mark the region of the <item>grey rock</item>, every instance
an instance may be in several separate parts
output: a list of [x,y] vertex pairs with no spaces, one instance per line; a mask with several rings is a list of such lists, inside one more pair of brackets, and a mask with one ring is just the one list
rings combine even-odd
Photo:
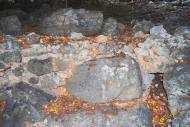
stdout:
[[124,25],[121,24],[117,22],[117,20],[113,18],[108,18],[105,22],[103,27],[102,34],[107,35],[120,35],[124,30]]
[[21,23],[18,18],[18,17],[14,15],[12,16],[4,17],[0,19],[0,27],[3,33],[13,35],[21,34],[22,32],[22,28]]
[[56,35],[66,35],[70,33],[70,32],[74,32],[81,33],[85,35],[90,35],[99,33],[101,29],[103,22],[103,15],[101,12],[95,11],[89,11],[82,9],[75,10],[73,9],[61,9],[53,13],[48,17],[44,18],[44,19],[41,23],[40,27],[41,33],[45,34]]
[[142,93],[141,80],[140,72],[139,67],[135,60],[128,56],[124,57],[119,56],[121,57],[105,58],[89,61],[83,64],[76,67],[76,70],[72,78],[70,78],[65,87],[71,95],[77,96],[82,98],[82,99],[94,102],[105,102],[113,99],[130,100],[140,97]]
[[100,52],[100,54],[104,55],[109,54],[113,54],[119,51],[120,47],[119,44],[115,43],[115,42],[110,41],[108,42],[102,43],[98,45],[98,48]]
[[134,25],[132,29],[134,33],[141,31],[145,33],[149,33],[151,28],[153,27],[153,23],[150,21],[142,20],[144,21],[138,22]]
[[190,116],[190,110],[186,110],[188,111],[184,111],[177,115],[174,119],[172,123],[172,127],[190,127],[190,118],[189,120]]
[[175,32],[175,34],[182,35],[186,38],[189,39],[190,39],[190,27],[180,26],[182,27],[178,27]]
[[32,77],[29,79],[29,83],[34,84],[38,84],[39,80],[38,77]]
[[9,50],[14,49],[20,49],[20,46],[18,42],[12,38],[7,37],[3,42],[2,44],[2,48],[5,49]]
[[74,40],[79,40],[83,38],[84,37],[82,33],[80,33],[72,32],[71,35],[71,39]]
[[57,95],[56,91],[55,90],[59,85],[60,87],[60,79],[58,75],[54,73],[50,73],[52,74],[42,76],[40,80],[40,83],[37,87],[47,93],[53,95]]
[[28,71],[32,73],[37,75],[38,76],[39,76],[50,73],[53,71],[52,58],[46,58],[48,59],[41,60],[37,59],[33,59],[29,60],[28,65],[27,63],[27,67]]
[[12,9],[7,9],[3,11],[0,11],[0,17],[5,17],[15,15],[21,20],[25,20],[27,17],[28,16],[27,13],[18,8],[14,8]]
[[40,35],[37,34],[33,32],[31,33],[29,33],[26,37],[28,43],[31,44],[40,43]]
[[45,45],[39,44],[40,43],[36,44],[32,44],[31,47],[31,48],[22,49],[22,50],[21,53],[22,51],[22,56],[25,57],[34,56],[38,56],[49,53],[50,52]]
[[155,26],[150,29],[150,35],[164,38],[168,38],[172,36],[171,35],[167,33],[168,32],[164,29],[163,25],[157,25],[159,26]]
[[[47,103],[51,100],[55,98],[54,97],[45,93],[42,91],[37,89],[30,86],[27,83],[21,82],[14,85],[14,86],[6,90],[5,92],[7,92],[6,96],[5,97],[7,101],[7,105],[6,110],[4,114],[4,124],[3,124],[5,127],[10,126],[16,126],[21,125],[19,126],[24,126],[25,122],[36,122],[41,121],[44,119],[45,115],[42,110],[41,107],[42,105]],[[9,94],[7,93],[12,92],[12,96]]]
[[62,54],[64,55],[68,54],[66,55],[71,54],[75,54],[76,53],[76,49],[73,45],[69,44],[67,45],[60,46],[62,47],[60,49]]
[[0,61],[0,69],[4,69],[6,67],[4,63]]
[[12,71],[15,76],[22,76],[22,75],[24,71],[25,70],[21,67],[18,67],[12,70]]
[[52,65],[53,63],[53,71],[55,72],[59,71],[63,71],[67,69],[69,66],[69,61],[70,63],[69,59],[63,57],[61,58],[53,58]]
[[[152,117],[152,115],[148,108],[144,105],[137,105],[136,107],[129,109],[126,111],[120,110],[119,109],[118,114],[109,116],[107,116],[97,111],[95,111],[95,114],[87,114],[84,112],[73,114],[69,114],[65,116],[61,119],[56,121],[53,121],[49,119],[48,118],[46,126],[49,127],[53,126],[60,127],[64,126],[65,127],[152,127],[152,121],[151,123]],[[43,125],[44,125],[44,123],[40,124]]]
[[168,100],[170,109],[171,110],[173,114],[177,114],[177,113],[190,108],[190,84],[189,86],[190,78],[190,65],[188,64],[180,64],[182,65],[177,65],[173,66],[169,72],[165,74],[164,82],[164,86],[166,90],[168,96]]
[[20,51],[8,51],[6,52],[5,52],[1,54],[0,55],[0,60],[4,61],[6,63],[17,62],[21,62],[22,58]]

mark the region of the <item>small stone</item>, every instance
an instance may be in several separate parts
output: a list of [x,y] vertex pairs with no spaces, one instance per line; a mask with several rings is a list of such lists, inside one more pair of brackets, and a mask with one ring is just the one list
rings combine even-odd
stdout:
[[117,20],[113,18],[108,18],[105,22],[103,27],[102,34],[105,35],[112,35],[112,36],[121,34],[122,33],[124,29],[124,25],[121,24],[117,22]]
[[21,62],[22,58],[20,51],[9,51],[11,52],[7,51],[9,52],[5,52],[1,54],[0,55],[0,60],[4,61],[6,63],[17,62]]
[[64,55],[75,54],[76,50],[76,49],[73,45],[70,44],[66,45],[61,46],[61,48],[60,49],[62,54]]
[[170,38],[171,36],[171,35],[167,33],[168,32],[164,29],[163,25],[159,25],[161,26],[155,26],[150,29],[150,35],[161,37],[166,38]]
[[179,35],[183,35],[185,38],[190,39],[190,27],[180,26],[182,27],[178,27],[175,32],[175,34]]
[[47,93],[51,95],[57,96],[58,94],[56,90],[57,87],[60,86],[60,80],[61,80],[59,76],[55,73],[50,73],[52,74],[45,75],[40,78],[40,82],[38,86],[37,87]]
[[32,43],[31,48],[22,49],[21,52],[22,52],[22,56],[25,57],[33,56],[37,56],[49,53],[50,52],[47,48],[47,47],[41,44],[33,44]]
[[118,44],[112,41],[108,41],[104,43],[100,43],[98,46],[98,48],[100,52],[100,54],[105,55],[109,54],[113,54],[119,51],[120,48]]
[[13,72],[15,76],[22,76],[22,75],[24,71],[24,69],[22,67],[18,67],[13,70],[11,71]]
[[2,62],[0,62],[0,69],[4,69],[5,68],[5,64]]
[[189,109],[190,109],[190,100],[189,95],[190,95],[189,91],[190,87],[189,83],[190,81],[190,65],[188,64],[176,64],[178,65],[174,65],[172,70],[164,74],[164,87],[167,93],[168,98],[169,106],[170,109],[173,114],[177,114],[178,112],[183,111]]
[[39,80],[38,77],[32,77],[29,79],[29,83],[34,84],[38,84]]
[[84,37],[82,33],[80,33],[72,32],[71,35],[71,39],[74,40],[79,40],[83,38]]
[[153,24],[151,21],[148,21],[144,20],[140,22],[138,22],[132,27],[134,28],[132,28],[134,33],[141,31],[145,33],[149,33],[151,28],[152,28]]
[[96,37],[96,42],[99,43],[103,43],[109,41],[109,37],[108,36],[100,35]]
[[40,35],[37,34],[33,32],[31,33],[29,33],[26,37],[27,41],[29,44],[33,44],[40,43]]
[[15,49],[20,49],[20,47],[19,43],[12,38],[10,37],[6,37],[4,41],[3,42],[3,48],[8,50]]
[[51,73],[53,71],[52,58],[46,58],[48,59],[41,60],[37,59],[33,59],[29,60],[28,65],[27,63],[27,67],[28,71],[32,73],[38,75],[36,76],[41,76],[45,74]]

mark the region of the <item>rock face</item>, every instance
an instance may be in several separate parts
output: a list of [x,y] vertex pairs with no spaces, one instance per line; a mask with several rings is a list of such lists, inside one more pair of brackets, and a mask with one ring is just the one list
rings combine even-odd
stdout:
[[166,74],[165,73],[164,86],[167,92],[168,96],[170,109],[174,115],[180,112],[185,110],[190,109],[190,96],[189,98],[190,92],[189,94],[190,86],[189,84],[190,80],[190,65],[188,64],[183,64],[179,65],[176,65],[172,67],[171,71]]
[[77,96],[82,98],[82,99],[94,102],[103,102],[108,101],[113,99],[130,100],[140,97],[142,93],[141,82],[140,73],[139,68],[136,62],[131,57],[127,56],[128,57],[121,57],[105,58],[94,61],[90,61],[76,67],[76,71],[72,78],[70,79],[66,85],[66,87],[68,91],[71,95]]
[[103,27],[102,34],[105,35],[120,35],[124,30],[124,25],[121,24],[117,22],[117,20],[113,18],[108,18],[105,22]]
[[21,34],[22,30],[21,23],[18,18],[18,17],[13,15],[13,16],[4,17],[0,19],[0,29],[1,29],[3,33],[8,34],[14,35]]
[[53,13],[48,17],[45,18],[42,22],[40,26],[41,33],[45,34],[56,35],[66,35],[71,33],[69,32],[76,32],[81,33],[85,35],[91,35],[99,33],[101,29],[103,22],[103,15],[101,12],[95,11],[89,11],[82,9],[77,10],[71,9],[61,9]]

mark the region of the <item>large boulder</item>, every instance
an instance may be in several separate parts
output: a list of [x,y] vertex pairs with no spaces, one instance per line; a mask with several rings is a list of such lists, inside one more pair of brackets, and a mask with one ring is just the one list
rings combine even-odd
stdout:
[[82,9],[75,9],[77,10],[71,9],[61,9],[57,11],[52,13],[51,15],[43,19],[42,23],[41,21],[40,29],[41,33],[45,34],[54,35],[66,35],[71,33],[72,32],[76,32],[81,33],[85,35],[91,35],[99,33],[101,29],[103,22],[103,15],[101,12],[97,11],[89,11]]
[[14,35],[21,34],[22,30],[21,22],[19,20],[17,16],[13,15],[14,16],[9,16],[1,18],[0,21],[0,29],[1,29],[3,33],[8,34]]
[[66,86],[65,86],[69,93],[72,95],[80,97],[85,100],[95,102],[104,102],[109,101],[113,99],[130,100],[140,97],[142,93],[141,80],[140,72],[139,67],[135,60],[128,56],[124,57],[123,56],[119,56],[119,57],[108,58],[104,58],[97,60],[93,61],[89,61],[81,65],[77,66],[74,74],[72,78],[67,82]]

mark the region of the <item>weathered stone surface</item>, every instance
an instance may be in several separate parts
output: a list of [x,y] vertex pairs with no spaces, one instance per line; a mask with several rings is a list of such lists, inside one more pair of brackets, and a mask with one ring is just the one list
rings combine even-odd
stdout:
[[22,10],[18,8],[14,8],[12,9],[8,9],[1,11],[0,12],[0,17],[5,17],[15,15],[16,16],[21,20],[25,20],[27,17],[28,16],[27,13]]
[[153,27],[153,23],[150,21],[142,20],[144,21],[138,22],[134,25],[132,29],[133,29],[133,33],[134,31],[135,33],[141,31],[145,33],[149,33],[151,28]]
[[37,34],[33,32],[31,33],[29,33],[26,37],[28,43],[31,44],[40,43],[40,35]]
[[106,42],[105,42],[98,45],[98,47],[100,54],[105,55],[109,54],[113,54],[119,51],[120,47],[117,43],[110,41]]
[[182,27],[178,27],[175,32],[175,34],[182,35],[186,38],[189,39],[190,39],[190,27],[180,26]]
[[22,31],[21,23],[18,18],[18,17],[13,15],[13,16],[4,17],[0,19],[0,27],[3,33],[8,34],[17,35],[15,34],[20,34]]
[[22,75],[24,71],[25,70],[21,67],[18,67],[12,70],[12,72],[13,72],[15,76],[22,76]]
[[[54,97],[45,93],[42,91],[37,89],[30,86],[27,83],[21,82],[14,85],[14,86],[10,88],[5,91],[5,97],[7,101],[7,105],[6,110],[4,114],[4,120],[3,127],[24,126],[26,122],[37,122],[43,120],[45,115],[44,115],[42,109],[41,111],[41,106],[44,104],[48,103],[50,100],[54,99]],[[11,93],[11,94],[8,93],[12,92]]]
[[103,102],[108,101],[113,99],[130,100],[140,97],[142,93],[141,82],[140,71],[137,63],[131,57],[127,56],[125,57],[121,57],[105,58],[93,61],[90,61],[76,67],[76,70],[73,76],[68,82],[66,85],[66,87],[68,91],[71,95],[74,95],[82,98],[82,99],[94,102]]
[[186,110],[188,111],[184,111],[177,115],[174,119],[172,125],[172,127],[190,127],[190,118],[189,120],[190,116],[190,110]]
[[6,67],[4,63],[0,61],[0,69],[4,69]]
[[42,122],[38,123],[38,126],[43,125],[47,127],[55,126],[58,127],[63,127],[61,126],[68,127],[152,127],[152,122],[151,124],[152,116],[150,112],[146,106],[142,105],[137,105],[137,106],[126,111],[120,110],[119,110],[118,114],[112,116],[107,116],[97,111],[95,111],[95,114],[87,114],[84,112],[73,114],[69,114],[65,116],[61,119],[56,120],[58,121],[54,121],[51,119],[47,119],[46,123],[44,122]]
[[45,34],[62,35],[68,34],[71,32],[76,32],[81,33],[87,35],[91,35],[100,32],[102,26],[103,20],[103,15],[101,12],[95,11],[87,11],[83,9],[73,10],[75,9],[61,9],[57,11],[51,14],[53,15],[50,16],[45,18],[42,22],[40,26],[41,33]]
[[4,61],[6,63],[17,62],[21,62],[22,58],[20,51],[8,51],[6,52],[5,52],[1,54],[0,55],[0,60]]
[[32,85],[37,84],[38,84],[39,80],[38,77],[32,77],[29,79],[29,83],[34,84]]
[[37,75],[38,76],[39,76],[50,73],[53,71],[52,58],[46,58],[48,59],[41,60],[37,59],[33,59],[29,60],[28,65],[27,63],[27,67],[28,71],[32,73]]
[[163,25],[159,25],[161,26],[155,26],[150,29],[150,35],[156,36],[160,37],[167,38],[171,37],[171,35],[167,33],[168,32],[164,29]]
[[71,35],[71,39],[74,40],[79,40],[83,38],[84,37],[82,33],[80,33],[72,32]]
[[51,51],[48,51],[47,47],[41,44],[33,44],[32,43],[31,48],[22,49],[21,53],[22,51],[22,56],[26,57],[31,56],[37,56],[48,53],[49,52]]
[[190,78],[190,65],[188,64],[183,64],[179,65],[176,65],[171,68],[171,71],[165,74],[164,82],[164,86],[166,90],[168,97],[169,106],[171,110],[174,115],[177,113],[190,108],[190,97],[189,99],[190,94],[189,89],[190,91],[190,84],[189,86]]
[[117,20],[113,18],[108,18],[105,22],[103,27],[102,34],[107,35],[119,35],[123,32],[125,27],[123,27],[125,26],[117,22]]
[[54,95],[58,95],[56,91],[56,89],[59,85],[60,87],[60,80],[61,80],[59,76],[55,73],[50,73],[52,74],[45,75],[40,78],[40,82],[39,85],[37,85],[38,88],[49,94]]
[[19,43],[12,38],[8,36],[7,36],[4,41],[3,41],[1,45],[2,45],[1,48],[4,49],[10,50],[13,49],[20,49],[20,47]]

